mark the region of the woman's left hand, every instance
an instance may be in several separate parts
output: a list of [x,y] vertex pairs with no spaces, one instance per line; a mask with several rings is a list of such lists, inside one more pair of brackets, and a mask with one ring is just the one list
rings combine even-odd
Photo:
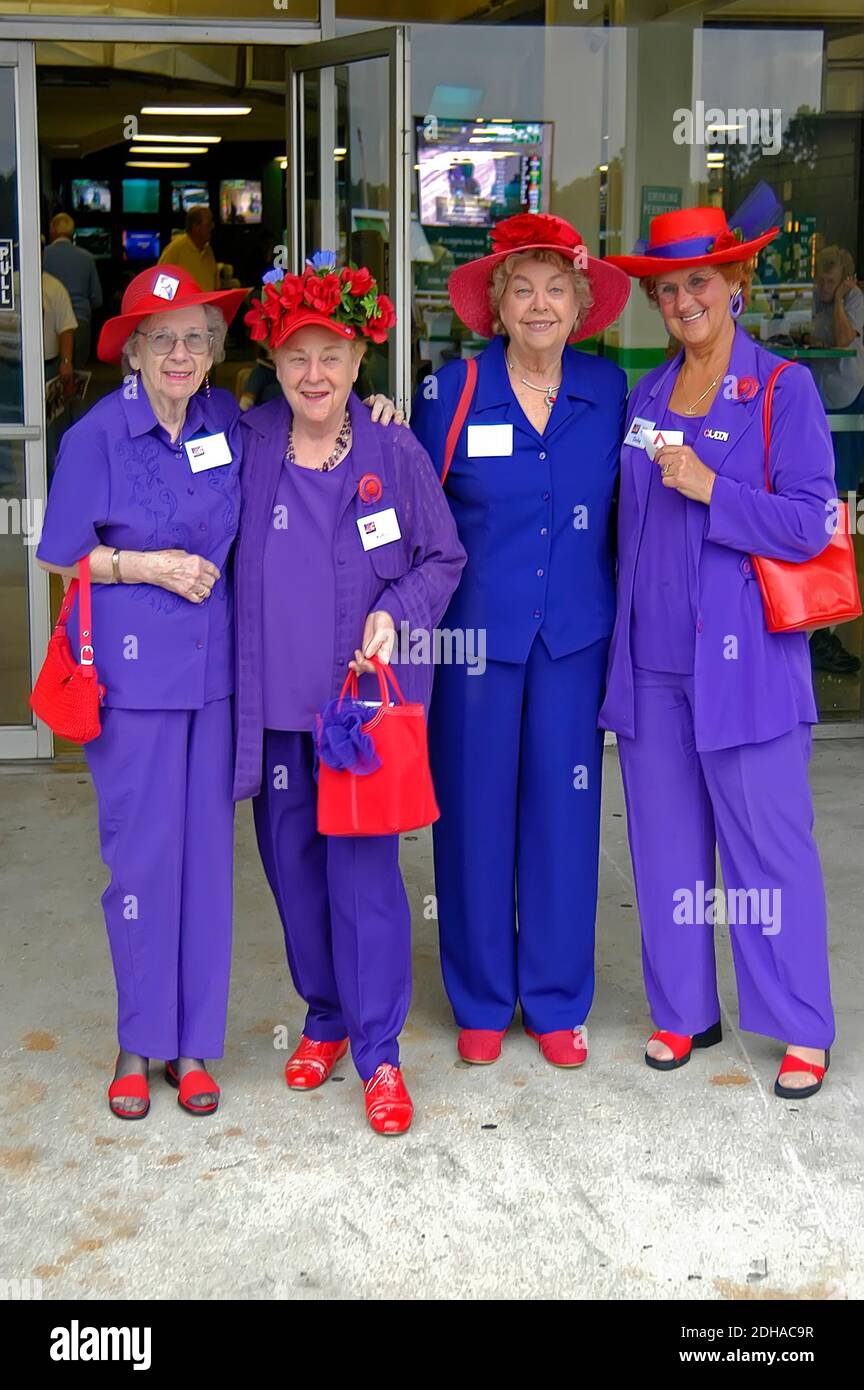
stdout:
[[656,452],[654,462],[661,468],[662,482],[664,486],[678,490],[685,497],[709,505],[716,474],[703,463],[689,445],[665,445]]
[[370,657],[377,656],[382,663],[389,664],[396,638],[395,624],[391,615],[384,610],[375,610],[367,616],[364,629],[362,648],[355,651],[355,659],[349,662],[349,669],[359,674],[375,672]]
[[402,425],[406,424],[405,412],[397,408],[394,402],[382,393],[377,393],[364,399],[363,404],[370,408],[372,421],[386,426],[392,422]]

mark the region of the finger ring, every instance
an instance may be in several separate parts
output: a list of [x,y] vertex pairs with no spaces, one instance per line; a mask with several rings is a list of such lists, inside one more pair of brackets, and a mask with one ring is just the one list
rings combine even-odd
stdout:
[[662,472],[665,476],[669,471],[670,465],[667,463],[662,465]]

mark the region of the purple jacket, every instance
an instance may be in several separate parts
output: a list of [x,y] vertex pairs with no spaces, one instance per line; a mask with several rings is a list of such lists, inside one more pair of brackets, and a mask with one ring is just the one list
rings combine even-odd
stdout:
[[[751,399],[735,398],[728,377],[702,422],[695,452],[717,474],[709,507],[691,507],[686,535],[697,586],[694,686],[696,748],[705,751],[774,739],[801,722],[817,723],[807,639],[804,633],[771,634],[766,627],[760,590],[750,554],[803,563],[827,545],[830,502],[835,497],[833,448],[825,414],[810,372],[792,364],[779,378],[773,396],[770,466],[773,494],[764,487],[763,387],[779,360],[737,328],[729,366],[729,379],[754,378],[758,387]],[[625,443],[621,452],[617,612],[608,665],[606,697],[600,713],[601,727],[634,737],[633,671],[629,641],[635,565],[645,517],[650,470],[657,467],[643,450]],[[648,373],[632,391],[627,412],[627,431],[636,416],[653,423],[662,421],[684,353]],[[662,654],[664,634],[657,632],[657,651]]]
[[[391,612],[399,632],[403,621],[411,631],[432,629],[439,621],[458,582],[465,559],[451,512],[427,454],[408,427],[373,425],[368,409],[353,392],[349,399],[354,444],[345,465],[333,560],[336,575],[334,663],[331,694],[337,695],[355,650],[360,644],[367,613],[378,608]],[[256,794],[260,788],[263,735],[261,625],[264,542],[271,517],[291,419],[288,403],[281,397],[249,411],[243,418],[244,453],[240,529],[235,559],[235,605],[237,632],[235,801]],[[402,539],[368,551],[363,549],[356,520],[395,507]],[[429,703],[433,664],[394,663],[394,670],[406,699]],[[384,489],[371,503],[362,501],[357,488],[364,474],[375,474]]]

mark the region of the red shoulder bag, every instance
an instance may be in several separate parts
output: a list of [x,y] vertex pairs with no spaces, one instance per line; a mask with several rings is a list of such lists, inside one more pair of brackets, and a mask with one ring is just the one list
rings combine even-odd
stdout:
[[[30,697],[30,705],[36,715],[58,735],[81,744],[91,741],[101,733],[100,708],[106,689],[99,682],[95,665],[92,632],[90,566],[89,555],[79,561],[79,579],[73,580],[66,591],[42,666]],[[66,629],[76,593],[79,597],[80,661],[75,662]]]

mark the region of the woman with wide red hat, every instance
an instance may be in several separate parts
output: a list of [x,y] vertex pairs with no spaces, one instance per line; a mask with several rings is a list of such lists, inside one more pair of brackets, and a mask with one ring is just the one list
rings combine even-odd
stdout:
[[550,1064],[578,1068],[587,1058],[586,1020],[593,996],[602,747],[597,721],[614,613],[613,562],[609,534],[626,391],[624,372],[603,357],[576,351],[572,345],[602,332],[622,311],[630,290],[623,272],[590,256],[578,231],[560,217],[520,213],[494,227],[491,254],[456,269],[448,282],[453,306],[468,328],[491,341],[476,360],[447,364],[417,394],[410,422],[439,470],[468,560],[444,621],[445,631],[459,633],[475,660],[438,666],[432,703],[430,737],[441,818],[434,828],[437,903],[444,981],[459,1029],[458,1052],[469,1063],[494,1063],[518,1004],[527,1030]]
[[622,451],[618,543],[618,608],[600,724],[617,733],[641,926],[646,986],[655,1030],[644,1058],[653,1069],[674,1070],[689,1061],[692,1049],[720,1042],[721,1024],[714,963],[715,855],[719,851],[743,1028],[787,1044],[774,1091],[781,1097],[802,1100],[821,1087],[834,1031],[828,968],[825,897],[807,776],[812,724],[817,722],[806,633],[768,629],[754,556],[801,565],[827,548],[834,495],[832,445],[825,415],[809,371],[783,362],[751,339],[737,321],[749,296],[756,255],[778,232],[783,213],[768,185],[761,184],[730,219],[717,207],[696,207],[655,216],[647,242],[633,254],[609,259],[638,280],[680,348],[674,358],[644,375],[630,396]]

